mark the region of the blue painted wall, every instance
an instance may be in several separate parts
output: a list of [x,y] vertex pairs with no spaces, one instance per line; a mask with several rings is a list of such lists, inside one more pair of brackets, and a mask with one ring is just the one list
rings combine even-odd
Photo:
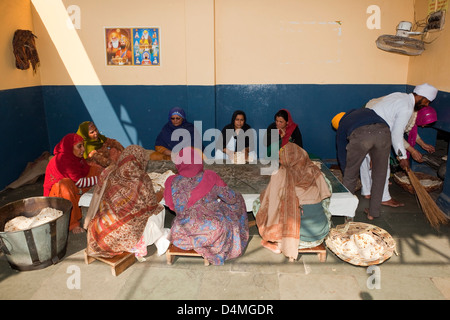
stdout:
[[[246,111],[249,124],[256,129],[265,129],[273,120],[273,116],[281,107],[290,110],[294,120],[300,126],[306,150],[324,159],[335,159],[335,132],[331,126],[331,119],[336,113],[363,106],[368,100],[394,92],[411,92],[413,87],[402,85],[322,85],[306,84],[304,85],[228,85],[204,86],[47,86],[0,91],[0,103],[2,114],[2,127],[7,134],[2,135],[1,141],[5,151],[3,158],[4,165],[0,175],[0,189],[16,179],[25,167],[26,163],[34,160],[45,150],[51,151],[64,135],[77,130],[80,122],[108,117],[117,117],[120,121],[121,129],[112,126],[98,127],[105,135],[114,138],[119,129],[126,131],[132,143],[137,143],[149,149],[154,148],[154,141],[161,128],[168,120],[168,111],[175,106],[185,108],[189,122],[202,121],[202,132],[210,128],[221,129],[230,122],[233,111],[239,109]],[[449,106],[449,93],[440,93],[433,104],[437,109]],[[111,111],[109,115],[102,114],[105,104]],[[436,135],[436,129],[432,129],[431,137]]]
[[49,137],[48,133],[41,87],[24,88],[7,90],[0,91],[0,126],[2,129],[2,134],[0,139],[2,160],[1,161],[2,167],[0,171],[0,190],[18,178],[25,168],[28,162],[32,162],[41,155],[43,151],[49,150]]
[[[52,147],[68,132],[75,132],[82,121],[92,120],[96,122],[106,116],[103,112],[105,103],[111,110],[113,116],[119,119],[123,129],[129,133],[130,141],[135,144],[139,144],[147,148],[154,148],[154,142],[163,125],[168,121],[168,113],[170,109],[176,106],[182,107],[186,112],[188,121],[192,122],[196,120],[202,121],[204,128],[214,127],[214,87],[195,86],[191,87],[183,86],[43,86],[43,92],[48,126],[50,134],[49,142]],[[103,127],[99,126],[99,130],[108,137],[115,138],[118,128],[112,127]]]
[[[295,122],[300,126],[304,140],[305,149],[323,158],[335,158],[334,132],[330,125],[331,119],[336,113],[363,106],[369,100],[396,91],[406,91],[405,85],[219,85],[215,86],[86,86],[79,87],[71,86],[43,86],[46,115],[50,136],[49,143],[52,147],[68,132],[75,131],[82,121],[97,119],[102,116],[99,104],[109,104],[112,111],[125,128],[131,126],[136,133],[130,140],[150,149],[154,148],[154,141],[161,128],[168,120],[168,111],[176,105],[185,109],[189,122],[202,121],[202,132],[210,128],[221,129],[230,122],[233,111],[240,109],[246,112],[249,124],[256,129],[265,129],[273,120],[273,115],[282,107],[290,110]],[[100,129],[106,136],[115,137],[116,128],[110,127]],[[96,101],[95,97],[104,96],[108,98]]]
[[331,120],[335,114],[354,108],[362,107],[370,99],[382,96],[397,91],[405,92],[406,88],[404,85],[318,85],[308,84],[306,85],[233,85],[229,86],[221,85],[217,86],[216,91],[217,128],[221,128],[230,122],[231,116],[234,110],[239,109],[245,111],[249,124],[256,129],[266,129],[274,120],[274,114],[283,107],[290,111],[294,121],[298,124],[302,133],[304,147],[307,151],[324,159],[336,159],[335,144],[335,132],[331,125]]

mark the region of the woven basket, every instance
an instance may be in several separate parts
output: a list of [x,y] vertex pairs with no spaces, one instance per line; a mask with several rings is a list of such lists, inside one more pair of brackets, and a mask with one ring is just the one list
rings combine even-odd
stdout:
[[[358,222],[348,222],[348,223],[336,226],[336,228],[332,228],[329,233],[325,242],[328,248],[337,256],[342,260],[351,264],[359,266],[367,266],[380,264],[390,258],[394,252],[396,247],[395,241],[390,234],[383,229],[374,225]],[[369,259],[353,252],[346,251],[344,244],[351,240],[352,235],[363,235],[363,234],[371,237],[379,248],[375,259]]]
[[[424,173],[418,172],[414,172],[414,173],[420,181],[422,185],[428,193],[438,190],[442,189],[443,182],[440,178],[429,175]],[[395,182],[405,190],[412,194],[415,194],[415,191],[409,179],[408,175],[404,172],[396,172],[393,176]],[[432,181],[434,185],[426,185],[424,181]]]

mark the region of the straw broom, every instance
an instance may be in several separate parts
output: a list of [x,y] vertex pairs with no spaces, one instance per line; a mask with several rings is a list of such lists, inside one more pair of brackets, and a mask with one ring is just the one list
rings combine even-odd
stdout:
[[432,227],[436,229],[442,224],[447,224],[448,220],[447,216],[443,213],[420,182],[420,181],[414,173],[409,167],[406,171],[419,201],[421,208]]

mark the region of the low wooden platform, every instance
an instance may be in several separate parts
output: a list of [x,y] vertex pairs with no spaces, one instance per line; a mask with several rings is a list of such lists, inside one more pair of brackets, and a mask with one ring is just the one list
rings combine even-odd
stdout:
[[[174,260],[175,256],[179,256],[198,257],[203,257],[194,250],[184,250],[177,247],[172,244],[171,244],[166,252],[167,264],[172,265]],[[206,259],[204,259],[204,265],[207,266],[209,265],[209,261]]]
[[299,254],[312,253],[316,253],[318,256],[320,262],[324,262],[326,261],[327,253],[325,245],[323,243],[318,246],[311,248],[299,249]]
[[109,265],[111,268],[112,275],[117,276],[119,275],[132,265],[135,263],[136,259],[134,253],[125,252],[120,255],[110,258],[97,257],[89,256],[85,249],[84,255],[85,253],[85,264],[89,264],[96,260],[100,261]]

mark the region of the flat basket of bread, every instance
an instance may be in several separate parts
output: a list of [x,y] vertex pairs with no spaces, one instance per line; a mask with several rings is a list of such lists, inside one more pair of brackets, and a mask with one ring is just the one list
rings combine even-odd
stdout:
[[383,229],[374,225],[358,222],[349,222],[331,229],[325,241],[328,248],[337,256],[342,260],[351,264],[359,266],[367,266],[380,264],[390,258],[394,252],[396,247],[395,241],[389,233]]
[[[439,178],[425,173],[419,172],[414,172],[418,179],[419,179],[420,183],[428,193],[442,189],[443,181]],[[402,171],[394,173],[393,177],[394,181],[405,190],[412,194],[415,194],[415,190],[407,174]]]

